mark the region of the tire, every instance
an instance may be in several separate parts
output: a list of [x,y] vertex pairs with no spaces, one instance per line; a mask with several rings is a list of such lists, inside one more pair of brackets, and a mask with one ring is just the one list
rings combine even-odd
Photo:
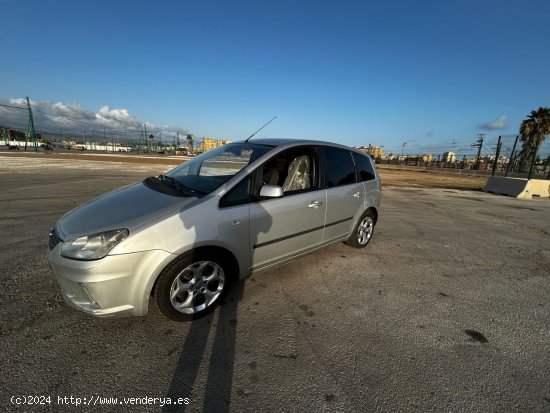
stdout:
[[154,290],[154,299],[159,309],[164,316],[175,321],[189,321],[203,316],[211,312],[222,300],[229,290],[232,278],[228,261],[218,254],[203,252],[184,254],[165,268],[159,277]]
[[345,243],[355,248],[362,248],[366,247],[372,238],[373,233],[376,222],[376,218],[371,210],[367,210],[362,214],[350,236]]

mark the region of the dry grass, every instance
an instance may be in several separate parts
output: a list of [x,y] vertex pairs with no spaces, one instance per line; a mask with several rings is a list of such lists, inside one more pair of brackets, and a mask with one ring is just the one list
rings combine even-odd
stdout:
[[100,154],[80,153],[76,152],[72,153],[58,153],[30,152],[24,153],[18,152],[16,153],[2,153],[2,155],[8,155],[14,157],[30,157],[42,159],[64,159],[98,161],[135,163],[144,164],[154,164],[173,165],[175,166],[180,164],[190,158],[184,157],[168,157],[149,155],[137,155]]
[[487,176],[474,176],[462,175],[439,172],[402,170],[379,168],[378,170],[381,177],[382,184],[386,186],[411,187],[444,188],[466,190],[481,190],[484,186],[487,180]]
[[[444,188],[466,190],[481,190],[487,181],[487,177],[460,175],[438,172],[402,170],[379,168],[382,184],[386,186],[411,187]],[[153,156],[118,155],[79,153],[37,153],[30,152],[26,153],[10,153],[9,156],[18,157],[37,157],[41,159],[72,159],[98,161],[123,162],[145,164],[178,165],[188,159],[184,157],[173,157]]]

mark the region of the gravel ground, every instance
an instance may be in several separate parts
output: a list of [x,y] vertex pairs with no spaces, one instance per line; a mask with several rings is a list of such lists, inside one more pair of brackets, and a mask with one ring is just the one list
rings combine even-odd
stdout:
[[[72,405],[59,405],[60,397],[80,397],[80,403],[103,402],[99,398],[124,397],[188,398],[189,405],[126,405],[128,411],[287,412],[318,411],[361,412],[371,411],[454,412],[550,412],[550,200],[542,199],[524,201],[477,192],[446,189],[384,188],[379,222],[372,243],[364,251],[337,244],[235,285],[225,303],[209,317],[190,323],[175,323],[164,319],[154,307],[147,317],[104,319],[90,317],[65,307],[46,259],[47,231],[64,212],[106,191],[167,170],[168,166],[70,160],[19,164],[0,156],[0,242],[0,345],[1,349],[0,407],[7,411],[50,411],[83,409]],[[11,396],[50,396],[51,403],[41,406],[11,405]],[[85,410],[116,411],[120,406],[87,406]]]

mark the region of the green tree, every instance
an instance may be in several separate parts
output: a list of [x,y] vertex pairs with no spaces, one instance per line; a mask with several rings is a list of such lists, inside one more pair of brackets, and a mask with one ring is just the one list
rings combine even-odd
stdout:
[[550,133],[550,108],[546,107],[540,107],[538,110],[534,111],[523,121],[520,127],[520,132],[522,145],[522,149],[519,155],[521,160],[519,170],[521,171],[526,164],[530,165],[533,158],[544,141]]

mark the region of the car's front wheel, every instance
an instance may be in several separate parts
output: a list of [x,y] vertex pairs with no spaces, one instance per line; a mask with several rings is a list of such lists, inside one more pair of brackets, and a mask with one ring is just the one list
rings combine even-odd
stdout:
[[357,224],[346,243],[351,246],[357,248],[363,248],[367,246],[371,239],[373,234],[374,228],[376,221],[374,214],[371,210],[366,210],[359,219]]
[[220,301],[229,289],[231,279],[226,261],[210,254],[198,253],[192,253],[180,257],[163,271],[155,287],[154,295],[159,309],[166,317],[175,321],[185,321],[197,318],[210,312]]

